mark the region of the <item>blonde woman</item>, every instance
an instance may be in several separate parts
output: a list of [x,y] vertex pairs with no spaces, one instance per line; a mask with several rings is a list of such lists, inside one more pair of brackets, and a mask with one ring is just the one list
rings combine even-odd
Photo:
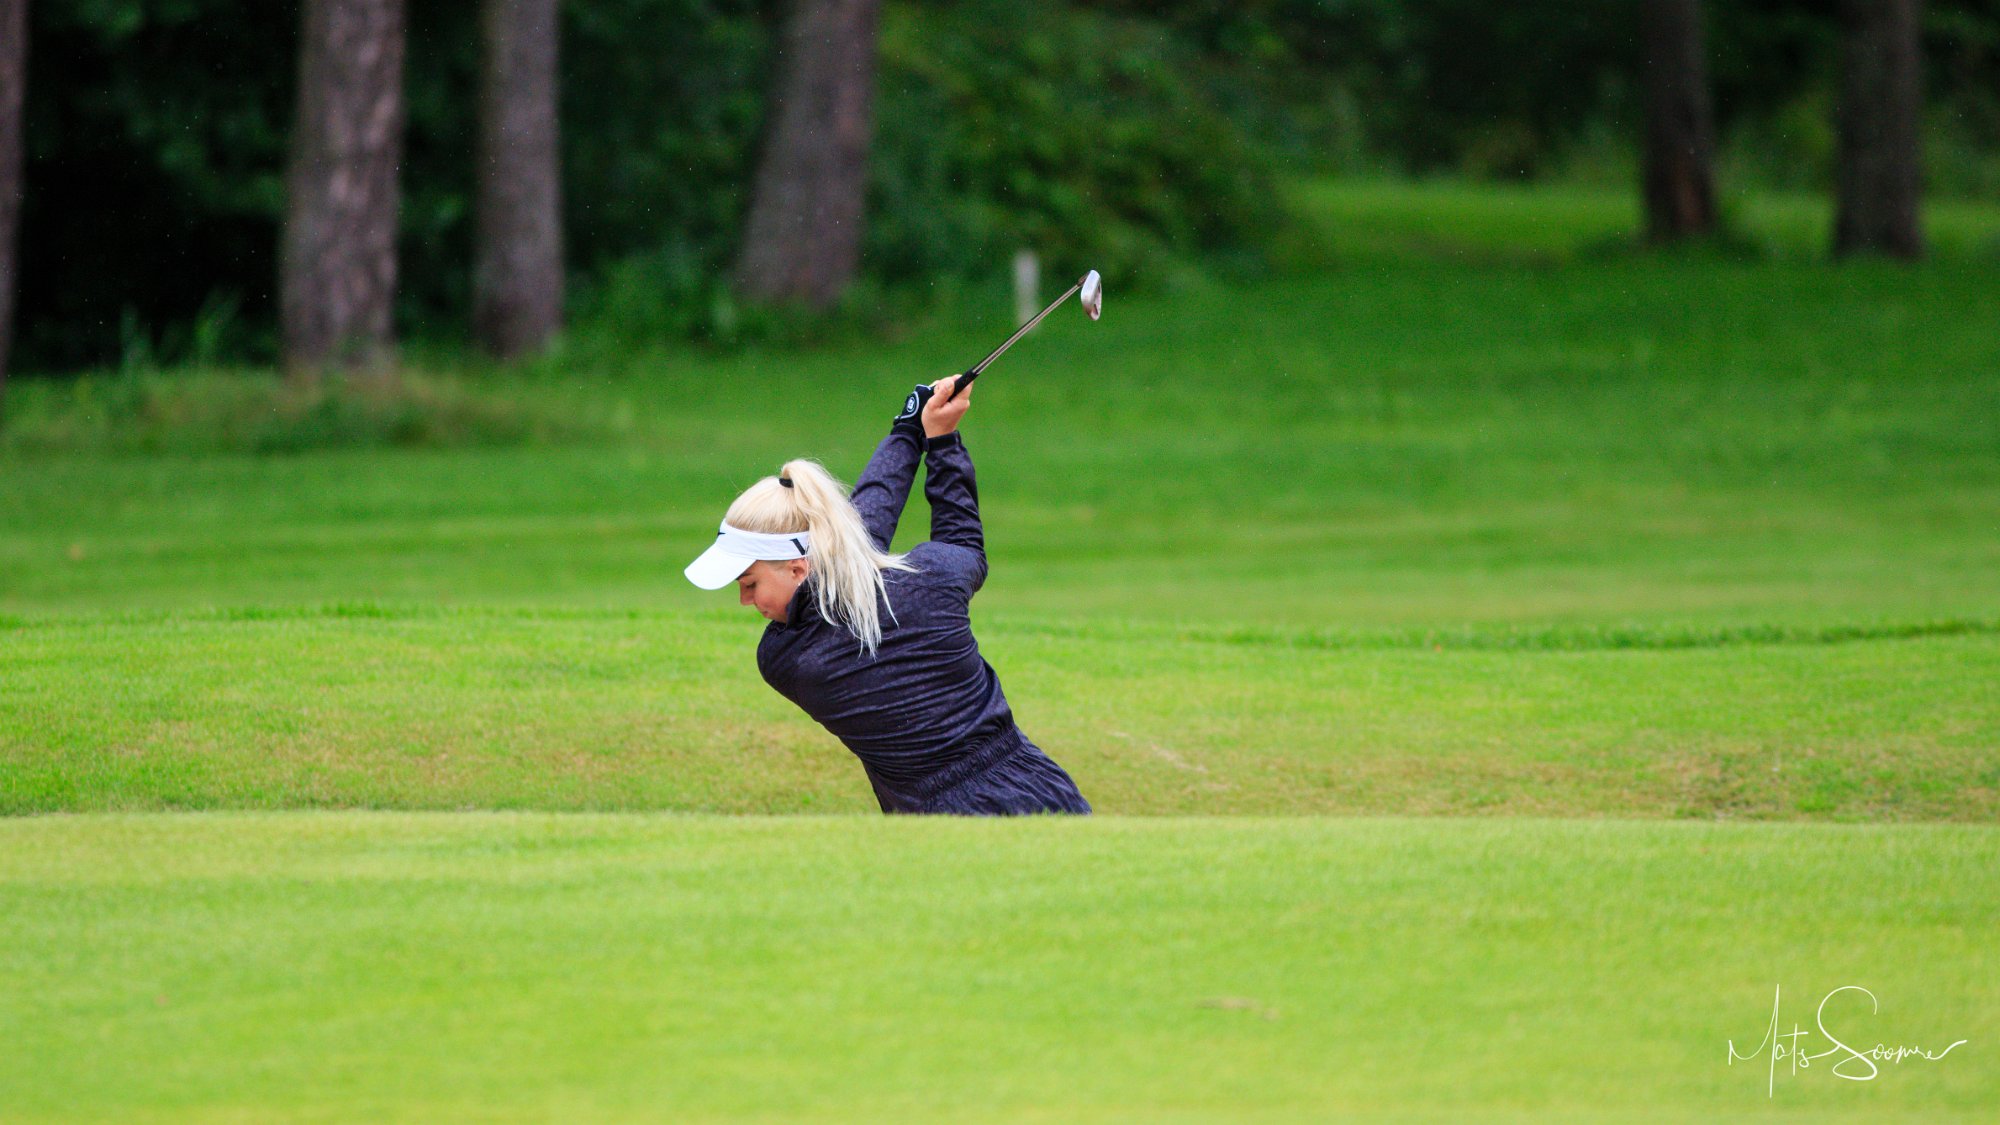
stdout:
[[[737,584],[741,603],[770,619],[757,649],[758,669],[769,684],[833,733],[860,759],[883,812],[988,815],[1090,812],[1071,777],[1019,731],[994,669],[983,660],[970,628],[969,603],[987,575],[973,468],[957,426],[970,405],[971,387],[952,399],[956,375],[914,390],[851,492],[814,460],[795,460],[749,487],[730,505],[715,543],[685,570],[689,579],[705,590]],[[888,551],[920,458],[926,459],[932,538],[901,555]]]

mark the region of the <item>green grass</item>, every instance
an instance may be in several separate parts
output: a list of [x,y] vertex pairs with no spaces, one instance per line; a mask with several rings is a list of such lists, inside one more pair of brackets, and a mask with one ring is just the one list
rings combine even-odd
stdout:
[[[2000,833],[1943,826],[1725,825],[1551,821],[1216,819],[990,822],[343,813],[28,819],[0,823],[1,1092],[8,1121],[799,1121],[888,1119],[1202,1121],[1984,1121],[2000,1093],[2000,994],[1991,970]],[[1784,1023],[1811,1026],[1818,997],[1847,983],[1867,986],[1880,1002],[1830,1005],[1827,1027],[1852,1044],[1964,1045],[1937,1062],[1903,1062],[1868,1084],[1782,1070],[1767,1094],[1767,1063],[1727,1065],[1727,1043],[1753,1050],[1782,986]]]
[[[1101,813],[1407,813],[1863,819],[2000,820],[2000,624],[1946,623],[1916,635],[1534,632],[1324,634],[1003,617],[981,628],[983,650],[1004,676],[1024,729],[1073,773]],[[6,632],[12,671],[0,687],[0,811],[246,807],[666,809],[738,812],[858,812],[874,807],[858,767],[820,728],[763,685],[747,655],[759,626],[724,611],[412,609],[357,605],[320,610],[59,617]]]
[[[757,618],[680,577],[740,487],[803,454],[852,479],[906,388],[981,356],[1008,328],[1001,309],[938,317],[889,345],[611,355],[582,340],[538,374],[429,371],[424,392],[471,420],[463,447],[204,455],[238,426],[310,447],[326,435],[316,413],[266,422],[256,378],[98,386],[109,406],[33,380],[10,387],[10,412],[48,439],[0,444],[0,814],[0,846],[0,1122],[872,1120],[1985,1121],[2000,1094],[1991,936],[2000,917],[2000,336],[1992,331],[2000,207],[1934,206],[1935,258],[1916,268],[1822,261],[1823,205],[1793,198],[1739,200],[1737,247],[1637,254],[1626,195],[1359,184],[1303,188],[1315,226],[1284,275],[1234,284],[1173,277],[1142,293],[1114,277],[1104,322],[1053,321],[993,369],[969,422],[993,564],[974,621],[1026,730],[1113,816],[981,824],[878,817],[852,757],[756,676]],[[1969,1045],[1863,1084],[1726,1063],[1726,1042],[1755,1043],[1782,985],[1787,1025],[1844,984],[1873,989],[1882,1010],[1845,1017],[1861,1044]],[[364,447],[405,421],[401,399],[341,421]],[[898,542],[925,537],[920,495]]]
[[[1560,267],[1405,258],[1231,288],[1216,283],[1114,301],[1102,324],[1053,321],[984,380],[967,434],[980,467],[996,571],[982,610],[1327,627],[1626,622],[1760,626],[1988,615],[2000,607],[2000,338],[1988,329],[1998,284],[1989,263],[1947,259],[1918,268],[1618,256]],[[678,579],[676,560],[707,536],[733,492],[791,455],[819,456],[848,478],[858,472],[901,388],[968,362],[1004,330],[999,319],[944,323],[897,345],[718,356],[671,350],[573,370],[512,392],[551,410],[619,418],[631,437],[551,447],[201,458],[7,457],[0,507],[0,613],[384,599],[692,608],[712,603]],[[1336,233],[1368,228],[1378,215],[1353,202],[1325,220]],[[1452,208],[1486,197],[1485,223],[1505,230],[1513,199],[1459,194]],[[1418,192],[1436,230],[1479,229]],[[902,542],[923,537],[920,503]],[[1574,239],[1560,230],[1534,236],[1555,247]],[[29,383],[19,397],[58,393]]]
[[[2000,341],[1990,325],[2000,280],[1971,248],[2000,231],[2000,208],[1938,208],[1939,256],[1923,266],[1596,252],[1625,198],[1358,184],[1307,190],[1335,265],[1253,283],[1194,282],[1131,296],[1114,280],[1105,321],[1054,320],[982,380],[966,433],[979,467],[993,573],[975,605],[979,630],[1030,733],[1080,772],[1103,807],[1125,811],[1497,812],[1992,819],[2000,754],[1990,685],[2000,589]],[[549,445],[204,456],[9,455],[0,459],[0,627],[14,672],[0,682],[0,797],[8,809],[325,805],[741,809],[858,808],[867,796],[845,751],[755,679],[753,616],[679,576],[737,490],[790,456],[816,455],[851,480],[904,387],[981,355],[1005,324],[994,315],[941,320],[898,344],[725,354],[670,349],[505,381],[524,416],[597,418],[621,436]],[[1406,237],[1416,231],[1538,254],[1436,255]],[[920,495],[898,543],[925,537]],[[1818,761],[1810,776],[1755,763]],[[315,612],[351,602],[382,616]]]

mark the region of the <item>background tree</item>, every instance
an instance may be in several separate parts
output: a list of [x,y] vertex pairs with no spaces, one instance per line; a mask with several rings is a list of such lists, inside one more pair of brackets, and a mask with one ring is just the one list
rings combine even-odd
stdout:
[[[1132,278],[1163,277],[1152,266],[1214,254],[1242,261],[1295,247],[1271,218],[1274,177],[1370,174],[1531,181],[1636,166],[1642,158],[1643,68],[1637,15],[1607,21],[1603,0],[1497,5],[1480,0],[901,0],[882,3],[868,149],[863,271],[909,311],[945,279],[980,283],[1023,244]],[[268,364],[281,356],[280,277],[304,0],[78,0],[27,5],[36,96],[27,99],[17,253],[10,370],[56,376],[131,362]],[[561,5],[560,77],[565,325],[637,341],[712,334],[738,322],[716,292],[734,282],[786,29],[779,0],[595,0]],[[482,4],[408,4],[394,321],[398,337],[454,348],[471,335],[477,238]],[[1826,191],[1835,177],[1842,22],[1838,0],[1733,0],[1701,7],[1718,161],[1744,191]],[[1924,0],[1924,198],[2000,199],[2000,9],[1993,0]]]
[[1649,241],[1660,242],[1711,233],[1717,225],[1713,170],[1714,124],[1707,72],[1700,0],[1644,0],[1642,13],[1645,140],[1643,187]]
[[797,0],[783,33],[766,130],[735,275],[738,294],[756,301],[798,300],[818,309],[832,305],[857,273],[867,186],[880,0]]
[[1921,0],[1844,0],[1841,98],[1838,127],[1837,192],[1833,253],[1878,252],[1910,260],[1923,253],[1919,214],[1921,175],[1919,132],[1922,95],[1920,57]]
[[481,347],[499,358],[510,358],[542,348],[561,325],[564,289],[557,112],[558,0],[486,0],[484,7],[484,58],[478,162],[477,242],[474,272],[474,328]]
[[378,364],[389,358],[393,344],[392,308],[396,279],[398,177],[404,118],[402,79],[405,44],[405,15],[402,0],[306,0],[302,25],[297,106],[292,133],[280,281],[283,361],[290,372],[309,372],[332,362],[353,366]]
[[27,0],[0,0],[0,408],[4,408],[4,393],[11,345],[16,275],[16,232],[22,194],[22,134],[26,68]]

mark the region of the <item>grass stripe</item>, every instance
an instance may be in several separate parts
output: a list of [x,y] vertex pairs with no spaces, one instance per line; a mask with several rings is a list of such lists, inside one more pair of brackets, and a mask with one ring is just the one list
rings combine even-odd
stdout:
[[[1225,626],[1112,618],[1077,620],[1006,614],[981,623],[982,633],[1108,641],[1189,643],[1330,650],[1413,649],[1483,651],[1564,651],[1709,649],[1750,646],[1811,646],[1928,638],[2000,635],[2000,618],[1964,618],[1812,624],[1707,625],[1674,623],[1551,625],[1472,625],[1453,628],[1291,628],[1259,625]],[[316,605],[245,606],[182,610],[0,615],[0,630],[118,627],[140,628],[175,623],[342,620],[426,621],[467,620],[681,622],[698,628],[741,621],[739,610],[668,610],[649,608],[493,605],[452,606],[420,603],[333,602]]]
[[1777,645],[1829,645],[1871,641],[2000,634],[2000,619],[1947,619],[1942,620],[1819,625],[1708,626],[1669,624],[1546,626],[1478,626],[1392,630],[1370,629],[1290,629],[1262,626],[1216,627],[1097,622],[1081,626],[1056,621],[1030,622],[1008,620],[997,627],[1005,632],[1098,639],[1165,640],[1258,647],[1269,646],[1321,650],[1413,649],[1488,651],[1682,650]]

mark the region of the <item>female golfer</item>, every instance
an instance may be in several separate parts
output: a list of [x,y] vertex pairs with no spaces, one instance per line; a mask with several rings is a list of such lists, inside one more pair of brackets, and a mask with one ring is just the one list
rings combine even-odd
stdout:
[[[793,460],[747,489],[730,505],[715,543],[685,569],[689,579],[704,590],[738,584],[741,604],[756,607],[769,621],[756,652],[759,670],[767,682],[839,738],[861,760],[883,812],[991,815],[1091,811],[1070,777],[1018,729],[993,668],[983,660],[969,626],[969,602],[987,574],[973,468],[956,426],[970,405],[971,387],[949,402],[956,375],[913,392],[851,492],[814,460]],[[926,457],[932,539],[900,555],[888,551],[920,457]]]

